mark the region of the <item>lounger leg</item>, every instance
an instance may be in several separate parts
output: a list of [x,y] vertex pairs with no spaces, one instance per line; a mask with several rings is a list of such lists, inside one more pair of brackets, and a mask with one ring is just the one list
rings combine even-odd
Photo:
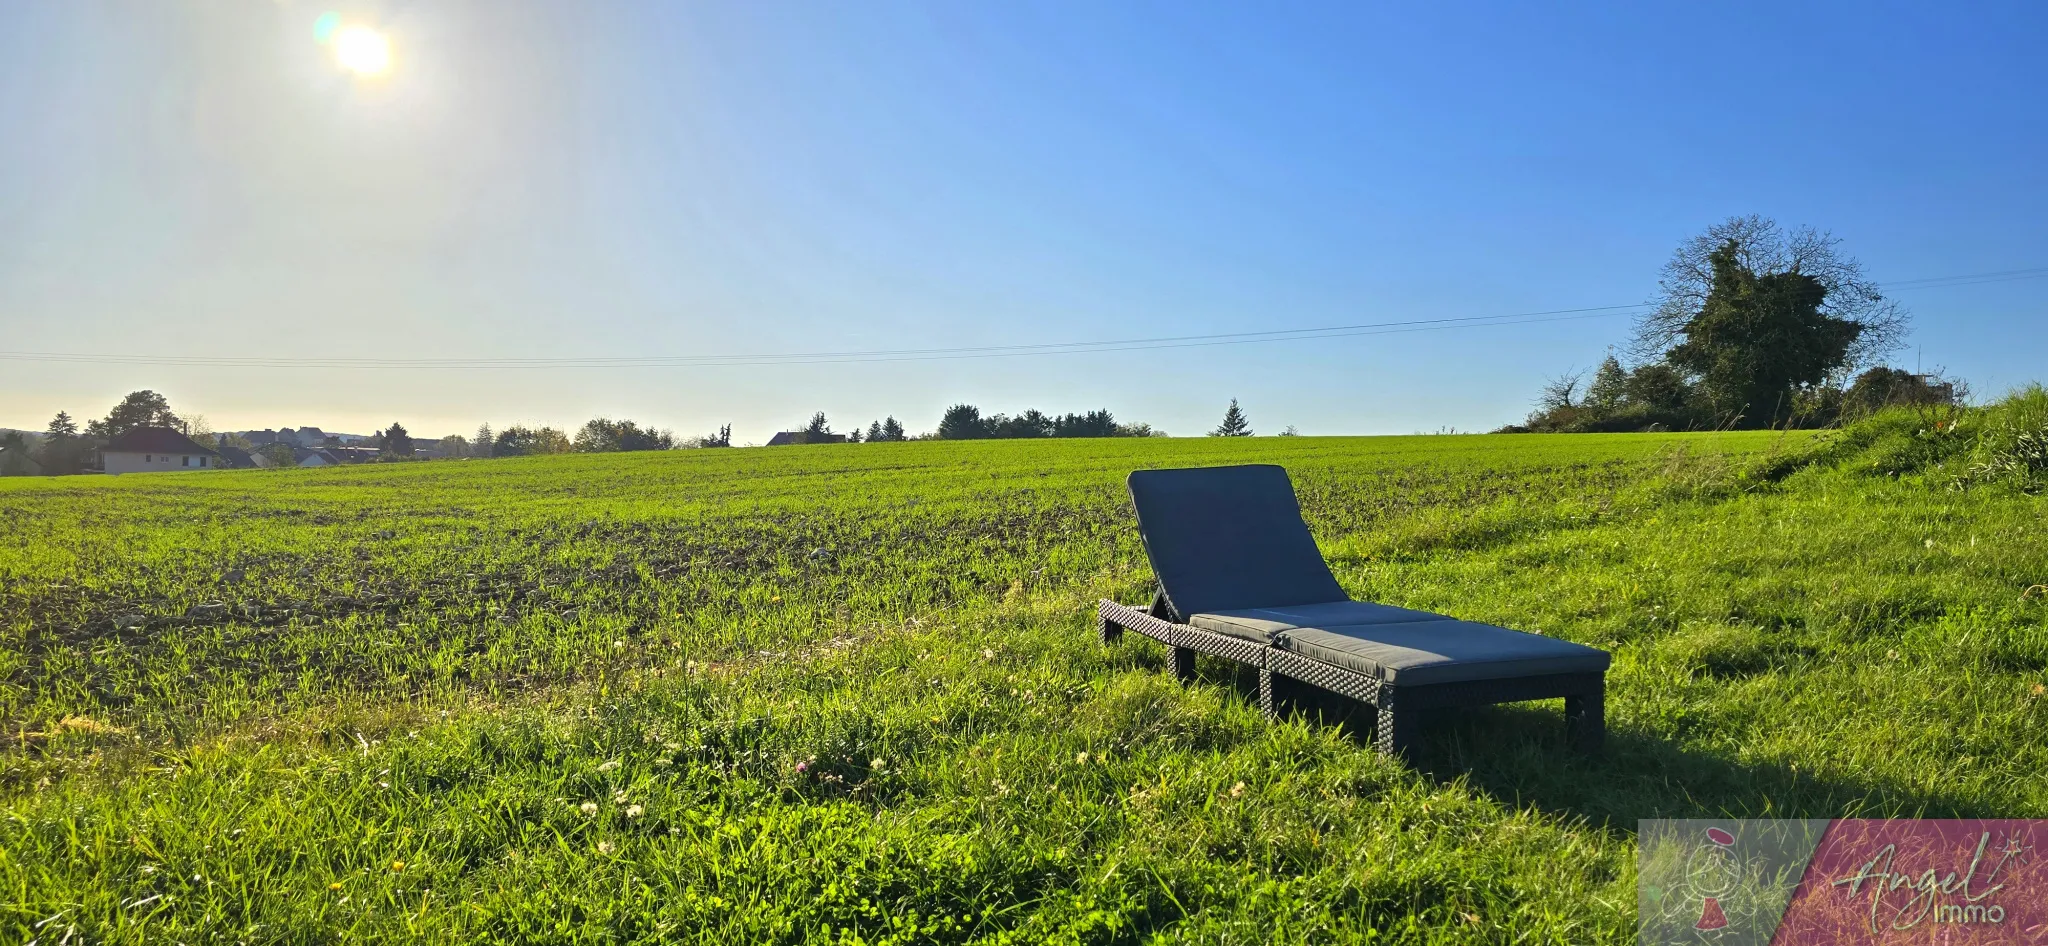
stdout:
[[1280,718],[1279,695],[1275,692],[1280,683],[1276,675],[1270,669],[1260,668],[1258,672],[1259,676],[1259,698],[1261,710],[1269,721],[1276,721]]
[[1568,743],[1576,750],[1589,755],[1601,754],[1604,744],[1605,729],[1604,716],[1604,690],[1594,690],[1582,694],[1566,696],[1565,711]]
[[1098,616],[1098,629],[1101,643],[1107,646],[1116,643],[1121,636],[1124,628],[1105,616]]
[[1172,647],[1172,670],[1176,679],[1185,684],[1194,682],[1195,676],[1195,651],[1189,648]]
[[1380,702],[1376,705],[1375,736],[1375,748],[1384,755],[1404,759],[1408,757],[1414,744],[1418,721],[1418,710],[1413,708],[1402,709],[1397,707],[1397,701],[1390,687],[1382,693]]

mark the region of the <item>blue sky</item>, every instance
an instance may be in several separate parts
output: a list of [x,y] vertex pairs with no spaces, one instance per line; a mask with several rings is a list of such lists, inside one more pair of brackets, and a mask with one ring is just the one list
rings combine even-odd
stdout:
[[[2048,16],[2040,5],[1465,5],[1074,3],[287,3],[7,3],[0,15],[0,351],[169,356],[438,358],[675,356],[980,346],[1199,334],[1527,312],[1642,302],[1677,242],[1728,215],[1756,213],[1833,230],[1879,282],[2048,266],[2048,66],[2037,46]],[[959,400],[993,411],[1108,409],[1180,434],[1200,433],[1237,397],[1261,432],[1372,433],[1488,428],[1520,419],[1542,378],[1592,363],[1629,333],[1626,315],[1525,325],[1191,349],[851,364],[601,369],[354,369],[0,361],[0,426],[40,428],[56,410],[99,416],[125,391],[152,387],[221,429],[305,424],[358,432],[396,419],[428,435],[520,422],[573,426],[602,413],[698,434],[728,421],[750,442],[825,410],[839,428],[892,413],[920,431]],[[1918,319],[1904,364],[1943,365],[1989,392],[2041,376],[2048,278],[1898,293]],[[395,67],[374,80],[344,75],[313,33],[328,10],[389,36]]]

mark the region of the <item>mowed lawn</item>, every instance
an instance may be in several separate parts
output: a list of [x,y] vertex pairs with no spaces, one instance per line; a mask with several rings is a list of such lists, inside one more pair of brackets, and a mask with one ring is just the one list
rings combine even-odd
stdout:
[[[1287,942],[1624,943],[1635,939],[1635,821],[1652,817],[2048,816],[2048,500],[2009,489],[1962,489],[1820,462],[1809,434],[1746,433],[871,444],[427,463],[307,470],[0,481],[0,942],[994,943]],[[1195,687],[1173,682],[1160,647],[1133,635],[1105,649],[1090,620],[1096,597],[1144,601],[1151,586],[1121,478],[1136,467],[1284,463],[1337,576],[1355,596],[1560,636],[1610,649],[1608,755],[1592,762],[1566,753],[1557,701],[1451,713],[1429,723],[1414,767],[1382,760],[1336,708],[1268,724],[1236,667],[1204,658]]]

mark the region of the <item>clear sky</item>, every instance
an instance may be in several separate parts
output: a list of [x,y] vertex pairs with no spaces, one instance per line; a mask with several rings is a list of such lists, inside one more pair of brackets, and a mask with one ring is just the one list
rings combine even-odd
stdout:
[[[1879,282],[2048,266],[2048,5],[2010,4],[1498,4],[1015,2],[310,3],[67,0],[0,4],[0,351],[308,359],[635,357],[940,348],[1172,336],[1514,313],[1642,302],[1678,241],[1729,215],[1755,213],[1833,230]],[[429,436],[521,421],[572,427],[599,413],[698,434],[728,421],[749,442],[825,410],[839,429],[892,413],[917,432],[958,400],[993,411],[1109,409],[1182,435],[1202,432],[1236,396],[1262,434],[1292,424],[1308,435],[1489,428],[1521,418],[1543,377],[1593,362],[1627,335],[1627,315],[1511,326],[1185,349],[844,364],[541,369],[240,367],[0,361],[0,426],[40,429],[57,409],[98,417],[126,391],[152,387],[221,430],[301,424],[360,433],[396,419]],[[1918,318],[1906,364],[1945,365],[1987,392],[2048,374],[2048,278],[1899,292]],[[367,79],[344,72],[314,33],[328,11],[389,37],[391,68]]]

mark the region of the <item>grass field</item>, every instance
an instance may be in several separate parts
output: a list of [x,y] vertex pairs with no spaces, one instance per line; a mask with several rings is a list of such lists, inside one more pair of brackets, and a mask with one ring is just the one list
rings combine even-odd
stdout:
[[[2048,817],[2048,506],[2037,495],[1925,473],[1911,438],[1747,433],[874,444],[408,464],[316,470],[0,481],[0,941],[68,942],[1350,942],[1633,943],[1635,820],[1647,817],[1901,815]],[[1160,648],[1134,636],[1104,649],[1088,618],[1097,596],[1143,601],[1149,578],[1120,480],[1135,467],[1282,462],[1339,578],[1355,596],[1557,635],[1610,649],[1608,756],[1591,763],[1565,753],[1556,702],[1451,713],[1429,724],[1413,768],[1378,758],[1342,718],[1261,719],[1243,675],[1205,658],[1195,687],[1173,683]]]

